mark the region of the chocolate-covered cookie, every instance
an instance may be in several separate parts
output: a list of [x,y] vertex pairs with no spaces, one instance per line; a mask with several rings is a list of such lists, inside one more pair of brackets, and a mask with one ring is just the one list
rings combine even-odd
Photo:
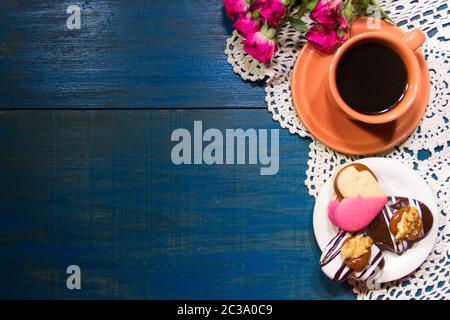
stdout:
[[365,197],[377,197],[386,195],[380,187],[376,175],[366,166],[356,162],[345,166],[338,171],[334,179],[334,188],[338,201],[347,198],[360,196]]
[[375,278],[379,272],[384,268],[384,258],[381,250],[373,243],[372,239],[364,234],[360,234],[354,235],[350,233],[340,230],[336,236],[332,238],[324,250],[320,260],[320,265],[324,273],[331,279],[339,282],[343,282],[350,278],[362,281]]
[[389,196],[386,204],[378,216],[371,222],[367,228],[367,233],[379,247],[393,252],[400,255],[413,245],[416,242],[424,238],[431,229],[433,224],[433,216],[430,210],[426,205],[419,201],[414,199],[403,197],[397,197]]

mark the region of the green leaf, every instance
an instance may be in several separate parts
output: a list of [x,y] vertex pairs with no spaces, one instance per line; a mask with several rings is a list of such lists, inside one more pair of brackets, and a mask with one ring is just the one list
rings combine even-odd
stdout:
[[387,20],[388,21],[392,24],[395,25],[395,22],[391,19],[377,2],[376,0],[368,0],[370,5],[376,6],[379,11],[380,11],[381,17],[383,20]]
[[267,31],[267,35],[268,39],[275,39],[276,33],[277,30],[273,28],[269,28]]
[[301,18],[308,12],[314,9],[314,8],[319,0],[303,0],[300,4],[296,13],[292,15],[295,16],[300,19]]
[[291,16],[290,18],[289,16],[289,21],[292,27],[297,31],[301,32],[305,32],[308,30],[307,26],[304,21],[300,18],[296,18]]
[[358,16],[366,16],[367,14],[367,10],[369,3],[370,5],[370,0],[354,0],[353,3],[354,8]]
[[347,22],[350,22],[353,16],[353,11],[352,0],[348,0],[344,5],[342,9],[342,13],[344,16]]
[[315,7],[317,4],[319,0],[304,0],[309,2],[307,3],[306,7],[308,11],[312,11]]
[[252,12],[251,11],[251,15],[254,20],[258,20],[260,16],[260,10],[256,10]]
[[[380,13],[379,17],[384,20],[386,20],[395,25],[391,18],[386,14],[381,7],[377,2],[377,0],[348,0],[344,5],[342,9],[342,13],[343,13],[347,21],[350,21],[349,17],[353,16],[355,14],[358,16],[373,16],[374,13],[373,10],[374,9]],[[353,6],[354,10],[350,16],[350,6],[351,8],[350,2]],[[370,10],[368,9],[370,5]]]
[[287,10],[289,11],[295,3],[295,0],[281,0],[282,4],[289,9]]

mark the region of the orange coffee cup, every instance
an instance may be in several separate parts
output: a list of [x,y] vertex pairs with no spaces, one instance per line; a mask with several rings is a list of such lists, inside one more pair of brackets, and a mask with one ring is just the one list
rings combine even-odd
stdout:
[[[382,31],[371,31],[352,37],[341,46],[336,52],[332,60],[329,71],[328,87],[330,96],[340,110],[344,112],[349,118],[369,124],[378,124],[387,123],[396,120],[410,109],[413,105],[417,97],[421,78],[419,63],[414,51],[418,49],[425,42],[426,38],[423,32],[418,29],[416,29],[408,33],[403,37],[399,37]],[[365,42],[379,42],[395,51],[403,61],[407,72],[407,87],[401,100],[392,108],[386,112],[374,115],[361,113],[353,109],[344,101],[339,93],[336,82],[336,73],[337,67],[343,55],[348,49]]]

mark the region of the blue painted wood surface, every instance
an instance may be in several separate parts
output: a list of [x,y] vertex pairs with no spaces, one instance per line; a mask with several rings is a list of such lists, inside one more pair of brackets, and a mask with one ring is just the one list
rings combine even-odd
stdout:
[[[264,106],[262,86],[251,84],[244,86],[239,77],[232,72],[223,53],[226,39],[232,28],[219,0],[179,1],[128,0],[78,1],[55,1],[31,0],[27,1],[1,1],[0,6],[0,83],[0,108],[193,108],[242,107]],[[81,29],[72,31],[66,29],[66,8],[71,4],[79,4],[82,9]]]
[[[354,298],[349,287],[333,283],[323,276],[318,266],[319,252],[312,230],[312,200],[304,185],[309,141],[280,130],[280,172],[274,176],[260,176],[258,165],[174,166],[170,159],[172,130],[192,127],[194,120],[202,120],[205,128],[279,128],[265,108],[263,85],[244,82],[232,72],[223,53],[226,38],[231,31],[219,0],[175,1],[7,1],[0,4],[0,130],[0,298],[82,298],[211,299],[228,298],[313,299]],[[73,2],[82,6],[82,28],[78,32],[65,29],[66,7]],[[67,290],[65,267],[75,263],[82,268],[82,290]]]

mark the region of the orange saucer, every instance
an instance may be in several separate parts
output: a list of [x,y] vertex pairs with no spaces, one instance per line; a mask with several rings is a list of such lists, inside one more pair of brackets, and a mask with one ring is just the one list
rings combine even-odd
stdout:
[[[293,70],[291,87],[293,103],[300,119],[312,135],[328,147],[343,153],[359,155],[376,153],[388,150],[405,140],[419,124],[424,114],[429,99],[430,85],[428,68],[424,57],[420,50],[415,51],[420,66],[422,77],[418,96],[412,109],[395,121],[385,124],[371,125],[349,119],[328,97],[327,92],[329,66],[334,54],[326,55],[314,50],[310,45],[305,45],[298,57]],[[366,18],[353,19],[351,26],[351,36],[370,31],[367,27]],[[381,20],[381,31],[388,32],[402,38],[405,33],[400,29]]]

